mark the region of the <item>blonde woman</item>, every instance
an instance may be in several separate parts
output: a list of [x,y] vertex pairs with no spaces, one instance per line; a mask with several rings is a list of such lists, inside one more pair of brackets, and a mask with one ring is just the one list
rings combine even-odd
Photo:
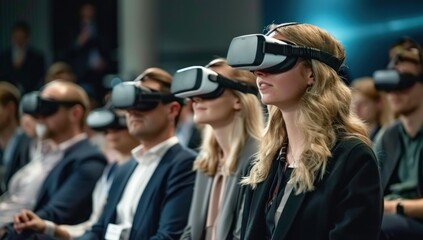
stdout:
[[[228,62],[254,72],[263,103],[269,106],[269,118],[256,160],[242,183],[247,185],[242,222],[241,239],[293,239],[297,240],[342,239],[364,239],[373,240],[378,239],[381,221],[382,208],[380,183],[377,164],[363,123],[350,113],[351,92],[337,73],[345,57],[345,51],[341,44],[323,29],[307,24],[290,23],[272,27],[268,34],[243,36],[232,41],[228,54]],[[265,58],[256,58],[257,62],[247,61],[253,56],[260,56],[261,52]],[[270,52],[280,58],[266,58]],[[238,48],[245,43],[249,44],[251,48]]]
[[[215,59],[208,64],[208,69],[219,75],[219,87],[211,93],[199,95],[193,94],[187,95],[192,98],[195,123],[204,125],[203,132],[203,139],[200,149],[199,155],[194,163],[194,168],[197,172],[193,198],[188,222],[181,239],[216,239],[220,240],[237,238],[239,232],[236,228],[238,213],[237,205],[240,200],[240,182],[242,170],[250,164],[250,158],[257,150],[258,143],[264,126],[262,108],[256,95],[258,90],[254,87],[255,77],[251,72],[233,69],[226,63],[225,59]],[[177,84],[176,78],[172,84]]]

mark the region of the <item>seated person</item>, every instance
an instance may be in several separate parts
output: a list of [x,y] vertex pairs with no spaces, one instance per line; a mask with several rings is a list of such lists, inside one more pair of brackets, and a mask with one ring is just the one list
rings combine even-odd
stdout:
[[93,211],[89,219],[85,222],[75,225],[57,225],[54,223],[40,218],[33,212],[29,210],[23,210],[15,216],[14,227],[17,232],[21,232],[28,229],[33,230],[41,234],[48,233],[53,236],[42,236],[45,237],[53,237],[61,239],[72,239],[81,236],[85,231],[90,230],[92,226],[98,219],[102,211],[107,198],[109,189],[114,177],[117,167],[129,160],[131,156],[131,150],[139,145],[139,141],[129,133],[126,127],[126,119],[122,113],[118,113],[110,109],[98,109],[91,112],[87,120],[88,126],[96,131],[105,132],[106,146],[115,151],[113,162],[107,166],[97,184],[92,195],[93,201]]
[[30,93],[22,99],[23,111],[34,115],[37,120],[37,134],[41,140],[31,155],[31,161],[15,173],[10,180],[8,190],[2,197],[0,201],[0,225],[2,229],[0,236],[7,234],[7,239],[26,239],[33,231],[25,231],[18,235],[9,222],[13,221],[13,216],[23,209],[30,209],[43,219],[62,224],[76,224],[88,219],[92,209],[91,195],[97,181],[101,175],[107,162],[103,154],[87,140],[87,136],[83,131],[85,125],[86,111],[88,103],[88,98],[85,92],[77,85],[73,83],[60,81],[54,81],[44,86],[40,93],[36,92]]
[[111,187],[109,197],[103,212],[98,222],[93,226],[91,231],[85,233],[80,239],[104,239],[113,236],[117,239],[135,240],[144,239],[179,239],[187,222],[193,190],[195,174],[192,168],[195,152],[182,146],[175,135],[176,120],[180,112],[181,106],[181,100],[174,97],[170,92],[170,86],[172,78],[167,72],[158,68],[149,68],[135,80],[137,81],[123,83],[114,87],[112,94],[113,105],[118,108],[126,109],[127,122],[129,133],[141,141],[141,145],[132,150],[133,159],[123,165],[119,168]]

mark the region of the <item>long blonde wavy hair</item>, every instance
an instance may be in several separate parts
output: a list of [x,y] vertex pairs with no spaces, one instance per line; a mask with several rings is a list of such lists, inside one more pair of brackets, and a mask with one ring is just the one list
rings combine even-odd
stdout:
[[[357,137],[370,145],[364,124],[350,112],[351,92],[334,69],[317,60],[306,60],[305,65],[311,67],[314,77],[315,83],[305,91],[299,103],[299,108],[297,116],[297,128],[304,133],[304,149],[300,157],[297,168],[293,170],[290,181],[293,185],[296,194],[313,190],[315,180],[323,177],[333,148],[340,133],[348,137]],[[260,145],[258,154],[249,176],[242,180],[242,184],[247,184],[255,188],[257,184],[264,181],[268,176],[271,166],[274,157],[287,137],[286,128],[281,110],[274,106],[269,106],[268,122]],[[288,40],[300,46],[312,47],[328,53],[339,59],[345,59],[345,51],[341,44],[326,31],[315,26],[306,24],[281,27],[276,30],[279,34]]]
[[[257,140],[261,139],[264,126],[263,113],[260,102],[256,96],[252,94],[246,94],[236,90],[227,89],[231,91],[240,101],[241,108],[237,114],[235,114],[234,122],[232,131],[230,135],[231,148],[222,168],[225,175],[231,175],[236,171],[238,163],[239,154],[249,137]],[[206,124],[203,129],[203,139],[198,156],[194,163],[194,168],[199,170],[210,176],[215,176],[217,169],[219,160],[219,156],[222,150],[217,141],[211,126]],[[229,73],[224,77],[237,81],[246,83],[255,86],[255,75],[248,71],[233,69],[227,63],[225,59],[220,58],[212,61],[206,66],[211,67],[224,67],[230,69]]]

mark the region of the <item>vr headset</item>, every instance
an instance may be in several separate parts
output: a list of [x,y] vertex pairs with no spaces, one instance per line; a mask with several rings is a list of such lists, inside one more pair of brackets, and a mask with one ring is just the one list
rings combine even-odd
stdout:
[[39,91],[36,91],[25,94],[22,98],[21,103],[21,108],[23,112],[31,115],[36,117],[41,116],[45,117],[50,116],[54,114],[59,110],[60,106],[71,107],[78,104],[84,106],[80,101],[72,100],[58,100],[43,98],[40,95]]
[[90,112],[87,118],[87,125],[92,129],[96,131],[105,131],[109,129],[127,129],[126,118],[125,116],[120,116],[113,111],[113,110],[105,108],[100,108],[94,110]]
[[235,68],[249,70],[251,71],[258,70],[269,73],[280,73],[290,70],[296,63],[298,58],[314,59],[324,63],[338,72],[339,69],[343,62],[343,59],[338,59],[330,54],[314,48],[308,47],[297,46],[287,41],[280,40],[261,34],[253,34],[249,35],[245,35],[233,38],[230,44],[227,56],[227,60],[228,64]]
[[404,90],[411,87],[418,82],[423,82],[423,76],[416,76],[411,74],[401,73],[395,70],[378,70],[374,72],[373,76],[375,83],[375,89],[382,91],[397,91]]
[[240,92],[253,94],[257,96],[258,92],[257,89],[254,87],[242,82],[236,82],[228,79],[207,68],[200,66],[194,66],[185,68],[179,70],[174,74],[173,79],[171,86],[171,92],[176,96],[182,98],[196,97],[200,97],[204,99],[213,99],[219,97],[223,93],[225,88],[228,88],[240,91]]
[[182,99],[177,98],[171,94],[167,94],[158,92],[142,86],[138,86],[138,82],[124,82],[117,85],[113,88],[112,93],[111,101],[113,106],[118,109],[136,110],[143,111],[148,111],[153,109],[157,107],[160,102],[165,103],[169,103],[173,101],[176,101],[182,104]]

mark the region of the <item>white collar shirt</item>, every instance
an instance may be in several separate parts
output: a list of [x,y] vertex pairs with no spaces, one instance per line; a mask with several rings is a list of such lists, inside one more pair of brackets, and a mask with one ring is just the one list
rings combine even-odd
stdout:
[[140,199],[147,185],[164,155],[171,147],[178,143],[178,139],[174,136],[160,143],[147,151],[144,151],[142,144],[132,150],[132,155],[138,164],[135,170],[134,170],[127,183],[120,201],[117,206],[117,215],[116,224],[124,226],[128,228],[132,226],[133,219]]
[[50,172],[64,156],[65,151],[70,147],[88,137],[84,132],[66,141],[56,145],[52,140],[46,140],[40,141],[35,150],[31,151],[31,161],[16,172],[12,177],[9,183],[8,191],[0,197],[0,226],[1,226],[13,221],[13,216],[22,209],[34,209],[39,192],[45,180]]

